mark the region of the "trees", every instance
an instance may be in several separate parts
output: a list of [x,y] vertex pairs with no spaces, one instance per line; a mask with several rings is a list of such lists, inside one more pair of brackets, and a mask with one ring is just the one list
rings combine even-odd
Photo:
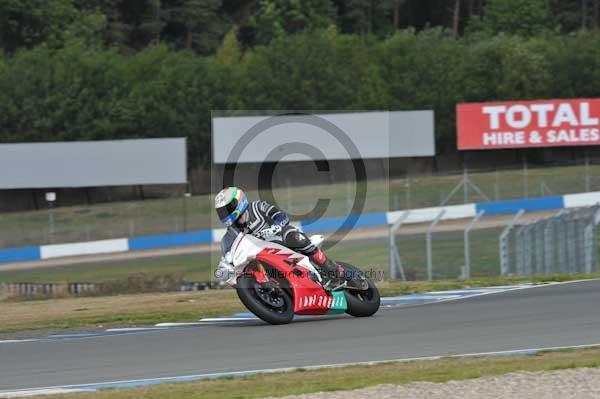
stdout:
[[20,48],[30,48],[43,43],[53,47],[61,46],[67,33],[77,27],[83,28],[86,21],[82,20],[86,16],[80,14],[76,8],[73,0],[58,0],[50,2],[43,0],[30,0],[26,1],[16,0],[0,0],[0,45],[6,52],[13,52]]
[[[192,165],[208,161],[211,111],[218,109],[276,109],[305,110],[434,109],[439,142],[454,146],[454,107],[456,102],[568,97],[597,97],[600,92],[600,60],[597,49],[600,38],[588,14],[585,30],[581,30],[582,0],[485,0],[394,0],[378,2],[367,0],[302,1],[298,0],[98,0],[59,0],[52,2],[28,0],[29,9],[16,0],[0,0],[0,95],[0,141],[76,140],[187,135]],[[483,18],[464,34],[462,29],[469,17],[476,22],[483,11]],[[255,29],[261,40],[245,40],[248,28]],[[586,12],[593,16],[595,1],[587,0]],[[446,27],[426,28],[427,20]],[[560,21],[561,30],[553,28],[552,21]],[[396,29],[411,23],[419,28]],[[561,34],[576,28],[577,33]]]
[[258,10],[255,16],[250,18],[249,24],[256,32],[256,43],[261,44],[266,44],[274,39],[285,35],[297,33],[303,31],[313,31],[320,28],[325,28],[331,25],[335,24],[334,15],[334,9],[331,1],[315,0],[258,0]]
[[161,19],[164,25],[161,31],[161,37],[175,49],[190,49],[200,54],[210,54],[218,48],[223,37],[228,29],[228,22],[222,12],[223,0],[172,0],[165,1],[161,13]]
[[31,48],[42,43],[54,48],[61,47],[68,38],[77,37],[95,45],[114,46],[127,53],[162,43],[175,50],[188,49],[203,55],[214,53],[233,24],[239,27],[238,36],[243,49],[267,43],[277,37],[336,26],[339,32],[364,36],[373,34],[380,38],[390,37],[395,30],[413,27],[418,30],[439,26],[450,29],[455,37],[462,36],[467,25],[468,31],[481,30],[493,34],[502,32],[510,34],[531,35],[541,30],[560,28],[564,33],[585,29],[597,29],[600,16],[600,0],[272,0],[57,0],[53,1],[33,0],[0,0],[0,47],[10,53],[20,48]]
[[493,34],[502,33],[530,36],[551,28],[551,17],[549,0],[487,0],[485,4],[482,25],[483,30]]
[[217,50],[216,57],[217,62],[225,66],[232,67],[239,63],[242,57],[242,53],[240,44],[237,38],[237,28],[232,28],[227,34],[224,39],[221,47]]

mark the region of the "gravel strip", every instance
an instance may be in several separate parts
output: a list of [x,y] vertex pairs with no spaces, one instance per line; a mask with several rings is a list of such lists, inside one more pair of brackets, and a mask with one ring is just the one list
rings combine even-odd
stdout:
[[595,399],[600,398],[600,368],[580,368],[555,371],[529,372],[518,372],[497,376],[492,376],[460,381],[451,381],[444,383],[419,382],[402,385],[382,385],[350,391],[323,392],[293,396],[286,396],[285,399],[357,399],[361,398],[396,399],[406,398],[415,399],[444,399],[460,397],[466,399],[495,398],[510,399],[539,398],[550,399]]

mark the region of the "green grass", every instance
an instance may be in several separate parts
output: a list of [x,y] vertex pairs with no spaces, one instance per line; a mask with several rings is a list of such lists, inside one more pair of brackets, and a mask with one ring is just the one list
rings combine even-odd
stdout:
[[344,391],[383,384],[404,384],[421,381],[441,383],[454,380],[463,380],[489,376],[494,376],[519,371],[551,371],[583,367],[600,367],[600,350],[596,349],[546,353],[530,356],[483,357],[465,358],[447,358],[396,363],[387,363],[370,366],[357,366],[319,370],[301,370],[285,373],[266,374],[239,378],[227,378],[189,383],[156,385],[152,387],[102,391],[93,393],[81,393],[55,396],[56,398],[111,399],[129,398],[134,399],[170,398],[177,399],[216,399],[278,397],[316,392]]
[[26,334],[39,336],[51,331],[87,331],[99,328],[118,327],[129,327],[176,321],[193,321],[206,317],[227,315],[243,310],[243,306],[239,300],[234,290],[213,290],[207,291],[180,293],[161,293],[126,295],[117,295],[102,297],[61,298],[55,299],[15,301],[0,301],[0,337]]
[[119,262],[101,263],[67,266],[54,269],[37,268],[30,270],[0,272],[0,281],[9,282],[49,283],[72,282],[99,282],[103,281],[125,279],[130,275],[143,273],[149,275],[171,275],[182,276],[188,281],[208,281],[212,279],[211,268],[211,260],[209,256],[202,256],[184,255],[182,256],[140,260],[130,260]]
[[[0,214],[0,246],[5,247],[45,244],[51,242],[69,242],[156,234],[216,227],[211,209],[212,195],[201,195],[186,199],[182,197],[154,200],[110,203],[87,206],[61,207],[54,210],[55,232],[51,237],[48,232],[48,210]],[[470,190],[467,197],[468,202],[572,193],[585,191],[585,166],[529,169],[525,180],[522,169],[470,174],[470,178],[485,193],[484,197]],[[387,181],[369,181],[367,188],[368,197],[364,212],[384,211],[390,209],[418,208],[438,205],[461,179],[463,175],[434,175]],[[304,214],[312,209],[318,198],[332,199],[325,216],[347,215],[351,205],[347,199],[354,195],[355,185],[341,184],[332,184],[307,187],[287,188],[274,190],[274,198],[281,207],[292,214]],[[589,168],[591,190],[600,190],[600,165],[594,165]],[[449,204],[464,203],[462,190],[449,200]],[[258,193],[250,191],[249,195],[252,200],[258,198]],[[309,220],[315,214],[304,216]]]

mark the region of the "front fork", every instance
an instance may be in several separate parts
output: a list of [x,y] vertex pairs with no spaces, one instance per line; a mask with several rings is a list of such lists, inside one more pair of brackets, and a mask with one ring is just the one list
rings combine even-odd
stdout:
[[257,269],[250,272],[253,276],[259,285],[263,288],[274,290],[277,292],[281,290],[279,282],[275,279],[271,279],[265,269],[261,262],[257,262]]

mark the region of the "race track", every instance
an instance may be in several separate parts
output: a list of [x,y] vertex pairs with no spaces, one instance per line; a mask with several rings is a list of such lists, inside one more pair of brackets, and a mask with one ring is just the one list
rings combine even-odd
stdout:
[[426,356],[525,349],[530,348],[591,344],[600,343],[600,281],[588,281],[519,290],[449,302],[401,308],[382,309],[375,317],[364,319],[344,317],[314,321],[301,321],[285,326],[274,327],[255,322],[239,325],[211,325],[114,336],[0,344],[0,390],[9,390],[75,384],[93,383],[243,370],[251,370],[419,357]]

